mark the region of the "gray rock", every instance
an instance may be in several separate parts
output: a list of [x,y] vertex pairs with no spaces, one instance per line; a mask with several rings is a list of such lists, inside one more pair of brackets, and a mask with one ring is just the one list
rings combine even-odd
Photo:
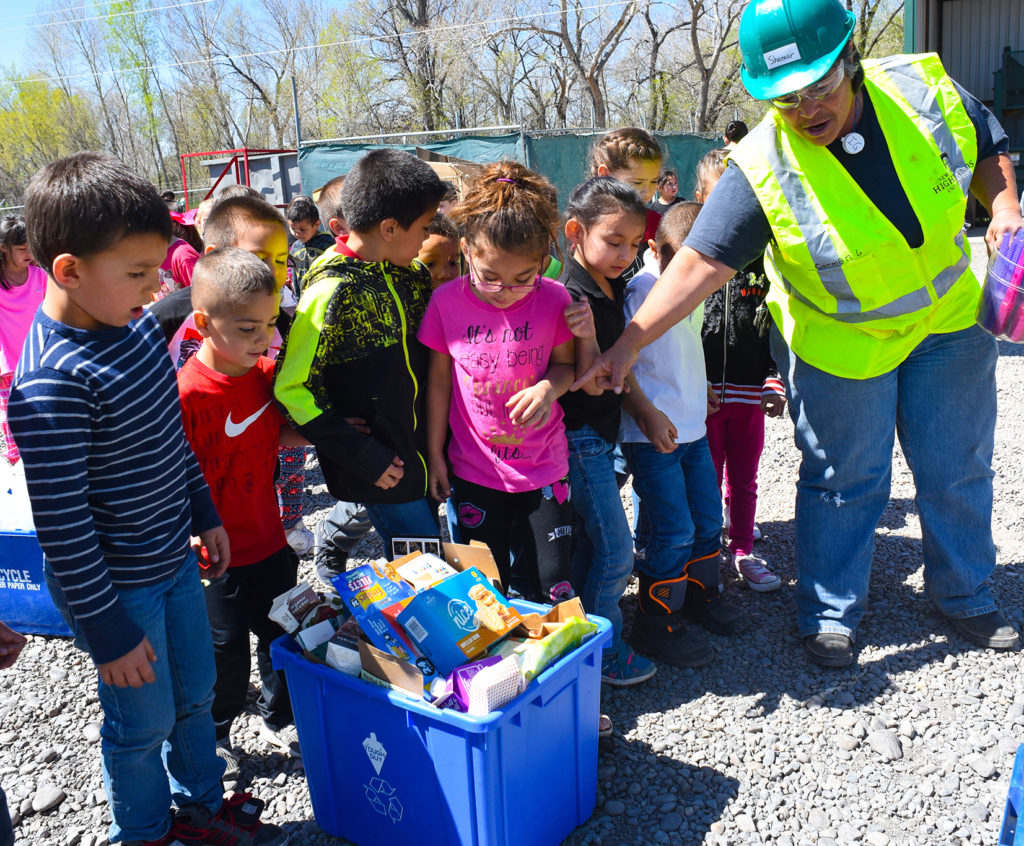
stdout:
[[37,788],[35,793],[32,798],[32,810],[36,813],[41,813],[49,811],[59,806],[67,797],[64,791],[51,782],[43,782]]
[[603,809],[606,814],[610,816],[620,816],[625,813],[626,808],[625,803],[620,800],[615,799],[611,799],[604,802]]
[[990,778],[996,773],[996,768],[994,763],[991,758],[982,755],[972,757],[969,761],[970,766],[981,778],[986,779]]
[[85,725],[82,731],[85,738],[88,743],[93,744],[97,743],[101,738],[101,728],[100,723],[92,722]]
[[659,825],[661,831],[670,832],[678,830],[682,825],[683,821],[681,816],[676,813],[668,813],[661,818]]
[[903,751],[898,738],[895,733],[889,730],[874,730],[865,738],[869,746],[877,753],[886,760],[891,761],[899,759],[903,756]]

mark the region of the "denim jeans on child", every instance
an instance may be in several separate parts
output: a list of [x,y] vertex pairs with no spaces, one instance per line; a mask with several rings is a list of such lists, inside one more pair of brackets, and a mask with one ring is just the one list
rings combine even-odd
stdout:
[[722,510],[715,471],[706,437],[693,442],[678,444],[672,453],[659,453],[651,443],[624,443],[622,448],[633,474],[633,483],[646,507],[650,525],[646,561],[637,564],[644,574],[655,580],[680,578],[688,561],[712,554],[719,548],[722,524]]
[[[158,658],[152,666],[156,680],[139,688],[111,686],[98,679],[98,694],[104,717],[101,733],[102,772],[113,820],[110,832],[110,841],[159,839],[168,831],[171,805],[201,804],[215,812],[222,804],[224,761],[216,755],[214,722],[211,713],[215,672],[210,628],[196,558],[189,552],[177,574],[155,585],[117,591],[125,612],[143,630]],[[51,571],[46,572],[47,582],[55,603],[76,633],[76,645],[88,649],[80,629],[70,621],[65,600]]]
[[991,529],[994,432],[996,417],[996,341],[976,325],[963,331],[927,336],[895,370],[864,380],[840,378],[813,367],[792,354],[776,328],[771,333],[772,355],[786,384],[796,442],[802,456],[797,487],[795,550],[798,630],[801,636],[825,631],[852,635],[866,608],[875,528],[889,500],[894,431],[916,482],[915,501],[921,520],[926,591],[941,613],[959,619],[996,610],[986,581],[994,569],[995,553]]
[[371,522],[383,541],[385,558],[391,559],[391,538],[396,537],[437,537],[440,533],[437,512],[437,503],[427,497],[405,503],[391,504],[365,503],[364,506]]
[[569,450],[569,477],[575,516],[573,532],[573,585],[587,612],[605,617],[613,624],[612,640],[605,649],[613,653],[618,647],[622,626],[622,615],[618,605],[627,585],[633,566],[632,538],[619,493],[615,469],[615,445],[606,441],[589,425],[566,432]]
[[707,438],[720,490],[724,482],[723,496],[730,515],[730,551],[739,555],[746,555],[752,551],[757,495],[757,473],[764,442],[765,427],[764,414],[759,404],[734,402],[722,404],[717,411],[707,417]]

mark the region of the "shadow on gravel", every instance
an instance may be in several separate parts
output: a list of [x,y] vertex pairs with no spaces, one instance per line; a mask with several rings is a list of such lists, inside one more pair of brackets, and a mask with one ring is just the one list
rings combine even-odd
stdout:
[[[933,606],[922,589],[922,547],[920,538],[889,534],[883,530],[898,527],[913,508],[912,499],[893,499],[886,511],[886,517],[876,535],[868,608],[858,629],[854,664],[848,668],[825,669],[812,664],[805,656],[796,633],[795,580],[792,521],[761,523],[764,542],[755,545],[755,553],[765,558],[784,583],[778,592],[759,594],[749,591],[728,566],[722,568],[725,599],[742,607],[751,619],[751,628],[733,639],[702,633],[716,646],[717,658],[705,667],[684,670],[662,665],[653,679],[639,687],[603,690],[602,705],[623,734],[636,730],[649,737],[652,723],[664,722],[662,715],[698,713],[707,730],[742,721],[745,733],[763,731],[762,724],[788,699],[813,707],[853,708],[876,701],[897,689],[899,678],[972,649]],[[1019,613],[1019,593],[1024,584],[1024,564],[1000,565],[992,581],[997,600],[1014,619]],[[636,597],[629,593],[622,602],[627,641],[635,611]],[[712,703],[715,697],[728,697],[730,704],[718,714]]]
[[[562,846],[637,844],[665,843],[674,846],[701,846],[713,823],[721,818],[725,809],[738,795],[740,783],[711,767],[674,758],[671,754],[660,754],[647,742],[625,739],[617,730],[615,736],[601,742],[599,751],[597,808],[591,818],[564,841]],[[685,747],[681,734],[675,734],[681,749]],[[676,744],[672,742],[663,747],[668,750]]]

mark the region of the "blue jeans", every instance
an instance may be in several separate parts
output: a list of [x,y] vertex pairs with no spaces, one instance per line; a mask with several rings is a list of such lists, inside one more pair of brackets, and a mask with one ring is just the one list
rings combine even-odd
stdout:
[[[215,728],[211,712],[215,671],[210,627],[196,559],[190,552],[176,575],[153,586],[117,590],[126,614],[143,630],[158,657],[153,666],[156,680],[139,688],[110,686],[98,679],[98,696],[104,715],[101,737],[102,770],[113,821],[110,833],[111,841],[160,839],[169,829],[171,805],[202,804],[214,812],[222,805],[224,762],[216,754]],[[66,601],[51,572],[45,574],[55,603],[75,632],[77,646],[86,646],[81,629],[69,617]]]
[[678,444],[671,454],[660,453],[649,442],[623,443],[622,448],[633,474],[634,486],[645,505],[650,525],[646,562],[639,565],[645,575],[655,580],[680,578],[688,561],[715,553],[721,544],[722,509],[716,474],[706,437],[693,442]]
[[393,537],[439,537],[439,528],[436,503],[427,497],[405,503],[391,504],[363,503],[371,522],[384,542],[384,554],[387,559],[391,559],[391,541]]
[[915,482],[915,502],[921,519],[926,592],[941,613],[958,619],[995,611],[994,599],[985,583],[995,566],[995,553],[991,529],[994,432],[996,417],[996,341],[977,326],[957,332],[927,336],[895,370],[864,380],[841,378],[822,371],[795,357],[774,327],[771,336],[771,351],[786,384],[797,445],[802,454],[796,500],[797,617],[800,636],[833,631],[851,636],[865,611],[876,526],[889,500],[894,432],[898,437]]
[[577,430],[567,431],[571,500],[575,514],[573,537],[574,541],[572,568],[574,589],[581,598],[586,611],[607,618],[613,626],[612,639],[605,651],[613,652],[617,649],[622,627],[622,616],[618,603],[624,592],[633,566],[632,538],[620,497],[615,472],[615,445],[607,442],[589,425]]

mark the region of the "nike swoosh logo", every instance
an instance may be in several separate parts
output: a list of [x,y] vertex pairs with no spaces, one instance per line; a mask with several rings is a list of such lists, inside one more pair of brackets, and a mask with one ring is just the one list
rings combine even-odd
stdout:
[[242,434],[252,423],[256,421],[265,409],[273,402],[269,400],[266,404],[254,413],[237,423],[232,421],[230,412],[226,419],[224,428],[226,436],[230,438],[236,437]]

